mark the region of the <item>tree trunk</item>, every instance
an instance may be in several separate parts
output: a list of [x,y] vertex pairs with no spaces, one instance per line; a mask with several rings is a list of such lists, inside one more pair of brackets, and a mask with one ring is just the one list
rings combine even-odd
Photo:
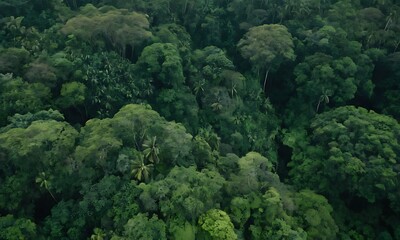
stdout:
[[263,91],[266,92],[266,88],[268,76],[269,72],[271,67],[268,67],[268,68],[265,75],[263,87]]
[[319,109],[321,101],[321,98],[318,102],[316,109],[316,114],[318,114]]
[[57,202],[56,198],[54,196],[50,190],[48,189],[47,189],[54,201]]
[[187,10],[188,0],[186,0],[184,6],[182,10],[182,17],[184,17],[186,13]]

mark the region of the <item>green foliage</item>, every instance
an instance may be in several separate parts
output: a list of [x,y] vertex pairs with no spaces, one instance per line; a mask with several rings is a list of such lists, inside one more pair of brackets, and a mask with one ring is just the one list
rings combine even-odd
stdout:
[[231,175],[232,181],[232,185],[231,187],[235,194],[241,193],[242,194],[248,194],[253,191],[257,191],[263,189],[269,183],[264,181],[272,177],[271,175],[272,165],[269,160],[258,153],[254,152],[250,152],[245,156],[239,159],[237,163],[239,167],[239,171],[236,175],[235,173]]
[[[61,159],[68,155],[75,146],[75,139],[77,136],[78,132],[65,122],[58,122],[54,120],[39,120],[33,122],[26,128],[13,128],[0,134],[0,143],[2,148],[7,150],[7,153],[14,164],[22,168],[28,169],[36,164],[39,165],[45,164],[49,167],[56,164]],[[36,161],[37,156],[42,161]]]
[[[396,120],[365,109],[350,106],[341,107],[317,116],[311,124],[312,131],[309,137],[309,145],[304,148],[295,148],[295,153],[291,162],[293,182],[298,186],[307,186],[318,191],[334,196],[346,192],[352,196],[360,196],[372,203],[384,198],[395,198],[391,189],[397,188],[398,183],[395,165],[397,164],[397,155],[400,149],[398,142],[398,132],[400,128]],[[335,189],[328,189],[332,184],[336,184]]]
[[394,0],[234,0],[230,1],[214,0],[65,0],[5,0],[0,2],[0,239],[249,239],[400,239],[399,148],[399,93],[400,5]]
[[221,77],[220,77],[224,70],[233,70],[234,66],[231,60],[227,57],[225,52],[221,49],[214,46],[209,46],[201,50],[197,50],[193,52],[192,59],[193,65],[197,67],[196,71],[195,73],[201,75],[196,78],[201,78],[205,79],[208,85],[213,86],[218,86],[221,81]]
[[325,101],[325,104],[336,105],[342,104],[354,98],[358,87],[363,84],[356,77],[357,67],[350,57],[345,57],[341,59],[335,60],[331,57],[324,54],[319,53],[307,57],[304,62],[295,67],[296,82],[298,85],[297,91],[301,97],[305,102],[309,102],[316,106],[321,102],[320,100],[323,95],[322,101]]
[[68,59],[68,55],[64,52],[58,52],[48,58],[47,60],[50,65],[55,69],[55,73],[59,79],[65,80],[69,80],[76,66],[74,66],[73,62]]
[[29,112],[34,112],[45,109],[47,105],[46,104],[50,97],[50,89],[42,84],[40,83],[28,83],[19,78],[13,78],[12,74],[6,74],[4,75],[0,75],[0,101],[2,106],[0,109],[0,126],[5,124],[7,116],[11,116],[17,113],[21,114],[25,114]]
[[147,69],[143,72],[140,72],[143,78],[151,82],[159,88],[175,88],[182,85],[184,81],[183,71],[182,66],[182,60],[179,54],[178,50],[176,46],[170,43],[155,43],[151,45],[144,48],[142,53],[137,62],[136,68],[141,69]]
[[[275,147],[273,142],[278,128],[278,120],[275,115],[274,109],[270,103],[263,99],[262,92],[258,83],[253,83],[251,79],[247,79],[238,72],[229,69],[232,62],[222,53],[211,47],[219,54],[214,54],[216,62],[211,62],[203,68],[213,67],[212,73],[217,73],[208,77],[207,81],[204,80],[206,76],[202,75],[195,75],[193,79],[197,79],[194,85],[193,91],[199,97],[200,117],[205,121],[212,126],[223,142],[230,145],[224,145],[232,149],[227,151],[236,153],[234,154],[243,155],[250,151],[258,151],[270,157],[272,161],[276,161]],[[258,113],[262,111],[265,113]]]
[[90,173],[94,171],[90,168],[99,168],[103,171],[113,171],[115,167],[114,163],[110,161],[110,158],[116,159],[118,151],[122,146],[122,141],[117,137],[113,128],[111,127],[113,123],[110,119],[98,120],[100,119],[92,119],[87,122],[85,127],[81,129],[79,145],[76,147],[74,155],[74,162],[80,166],[79,172],[84,176],[81,176],[89,180],[93,177]]
[[155,215],[150,218],[144,214],[138,214],[129,220],[125,226],[124,225],[125,230],[122,238],[117,239],[132,239],[145,240],[149,239],[150,240],[154,240],[158,239],[163,240],[167,239],[166,236],[166,228],[165,223],[161,220]]
[[233,222],[237,227],[238,225],[240,229],[243,229],[245,224],[251,216],[251,212],[250,203],[249,199],[240,197],[236,197],[231,200],[230,207],[230,216]]
[[145,15],[137,12],[132,12],[122,9],[116,9],[112,7],[105,6],[100,8],[97,8],[90,4],[88,4],[80,9],[80,14],[68,20],[61,30],[66,35],[72,34],[92,44],[102,44],[98,41],[103,39],[103,44],[109,44],[114,49],[125,55],[125,50],[128,45],[133,48],[138,46],[151,37],[151,32],[148,31],[149,23]]
[[21,239],[19,240],[31,239],[36,238],[36,227],[35,223],[28,219],[23,218],[19,218],[15,219],[15,217],[11,215],[7,215],[5,216],[1,216],[0,219],[0,238],[6,240],[14,240]]
[[141,190],[137,188],[135,183],[130,182],[126,182],[114,196],[112,197],[113,203],[110,216],[112,216],[114,222],[114,226],[117,232],[123,232],[123,227],[128,221],[128,220],[132,218],[138,214],[140,209],[139,204],[132,199],[137,199],[140,194]]
[[282,199],[280,193],[274,188],[269,188],[265,193],[260,200],[258,207],[254,215],[255,220],[253,225],[250,226],[252,238],[257,239],[308,239],[307,233],[294,222],[293,218],[286,213]]
[[[233,225],[228,215],[224,211],[217,209],[212,209],[208,211],[199,217],[198,223],[202,231],[206,233],[204,239],[211,239],[220,240],[237,239],[237,235],[235,234]],[[203,239],[201,236],[200,239]]]
[[48,63],[38,62],[34,62],[30,64],[29,64],[28,68],[24,76],[24,77],[28,82],[33,83],[41,83],[46,86],[50,88],[51,88],[55,87],[56,83],[57,77],[55,73],[56,70],[52,67],[47,64]]
[[[56,52],[61,45],[63,45],[63,39],[58,32],[61,27],[57,24],[50,26],[46,26],[49,28],[44,30],[43,26],[30,26],[35,19],[29,19],[25,17],[17,17],[11,16],[6,18],[1,19],[0,23],[4,28],[4,38],[3,45],[12,49],[19,48],[24,50],[24,52],[29,53],[31,57],[35,57],[42,56]],[[42,16],[48,14],[43,12]]]
[[18,114],[14,114],[16,115],[8,117],[9,124],[1,129],[0,132],[5,132],[12,128],[26,128],[30,125],[35,121],[42,120],[49,120],[64,121],[64,117],[59,111],[50,109],[49,110],[45,110],[39,111],[33,114],[32,113],[22,114],[24,115]]
[[67,108],[73,106],[78,106],[84,103],[85,99],[86,86],[84,84],[77,82],[70,82],[62,85],[61,91],[60,93],[60,97],[58,100],[58,104],[59,104],[61,108]]
[[[272,223],[272,228],[267,231],[266,235],[262,235],[264,238],[264,236],[269,239],[293,239],[300,240],[309,239],[306,233],[301,229],[294,229],[286,222],[282,220],[278,219]],[[259,239],[257,235],[256,239]]]
[[[54,120],[40,120],[32,122],[27,128],[12,128],[7,131],[0,133],[0,148],[5,155],[4,161],[2,161],[1,166],[2,177],[5,182],[0,188],[0,198],[1,200],[0,209],[6,209],[11,212],[19,211],[22,206],[27,206],[31,205],[33,200],[40,196],[40,191],[32,191],[32,186],[43,171],[49,178],[57,176],[52,181],[52,185],[44,186],[48,195],[61,190],[64,183],[64,173],[67,172],[65,164],[65,160],[73,151],[75,144],[75,140],[78,134],[76,130],[64,122],[58,122]],[[10,195],[9,191],[17,187],[22,190]],[[25,193],[25,198],[19,195],[23,192]],[[7,204],[7,200],[14,203],[11,205]],[[49,179],[42,178],[42,182]],[[54,188],[55,191],[49,190]]]
[[196,238],[196,232],[197,228],[188,222],[180,219],[174,219],[169,221],[169,225],[167,228],[168,230],[171,234],[174,239],[180,239],[195,240]]
[[68,201],[61,201],[51,209],[51,214],[45,220],[42,229],[43,233],[47,238],[68,239],[84,239],[84,231],[86,222],[84,217],[84,213],[79,211],[79,206],[75,201],[70,200]]
[[[143,204],[146,210],[157,209],[165,216],[171,216],[180,217],[192,223],[204,212],[215,207],[222,196],[220,191],[225,181],[217,172],[205,169],[200,172],[196,171],[194,167],[187,168],[181,167],[175,167],[170,172],[165,179],[150,183],[146,185],[138,186],[144,190],[140,197]],[[159,206],[148,206],[149,200],[155,203],[157,202]]]
[[16,74],[20,73],[23,67],[29,60],[30,55],[28,51],[22,48],[8,48],[6,49],[0,49],[0,73],[12,73]]
[[158,112],[168,120],[174,120],[183,124],[184,124],[185,128],[194,131],[198,126],[198,116],[199,108],[195,97],[190,93],[188,89],[179,90],[171,89],[166,89],[161,91],[156,100],[155,110]]
[[[86,110],[90,116],[110,117],[120,108],[127,103],[139,102],[138,98],[148,95],[146,92],[150,84],[137,80],[133,71],[133,65],[128,61],[119,56],[114,52],[105,52],[92,55],[85,55],[75,59],[74,64],[82,67],[75,73],[81,73],[81,77],[80,82],[86,86],[85,96]],[[77,86],[80,88],[79,93],[82,93],[82,87]]]
[[183,26],[176,24],[163,24],[158,26],[153,29],[154,39],[155,42],[170,43],[174,44],[177,48],[181,56],[183,62],[183,66],[190,67],[190,56],[192,53],[192,43],[191,36],[187,32]]
[[298,216],[298,220],[300,225],[307,233],[308,239],[337,239],[336,235],[339,229],[336,225],[334,220],[331,215],[333,210],[326,199],[323,196],[315,194],[315,193],[309,190],[303,190],[298,193],[296,193],[294,198],[294,202],[297,207],[294,213],[295,216]]
[[135,148],[140,151],[144,150],[143,145],[145,139],[148,138],[152,139],[156,136],[159,153],[160,165],[171,167],[177,165],[191,165],[190,153],[192,146],[191,142],[192,136],[186,132],[185,128],[180,124],[169,122],[159,116],[159,114],[143,105],[137,105],[131,104],[124,107],[116,114],[112,120],[116,127],[115,130],[118,137],[122,140],[124,144]]
[[249,30],[239,42],[238,47],[243,57],[250,60],[250,61],[256,68],[261,69],[267,66],[272,66],[270,65],[278,66],[284,59],[295,60],[295,54],[293,50],[294,45],[291,34],[290,34],[285,26],[277,24],[265,24],[260,26],[250,28]]
[[84,184],[80,192],[83,197],[79,203],[79,212],[85,216],[86,227],[96,226],[100,226],[100,224],[107,226],[106,222],[111,222],[110,210],[114,204],[113,198],[120,188],[121,182],[120,178],[116,176],[110,175],[112,176],[106,176],[101,179],[96,183],[90,186]]
[[213,152],[209,144],[204,138],[198,135],[194,139],[192,153],[194,159],[197,166],[201,169],[204,167],[211,166],[215,165],[215,160],[213,154]]

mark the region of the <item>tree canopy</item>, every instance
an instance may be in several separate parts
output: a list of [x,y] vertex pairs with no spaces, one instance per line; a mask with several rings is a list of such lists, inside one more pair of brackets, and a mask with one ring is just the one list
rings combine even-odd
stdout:
[[394,0],[151,0],[2,0],[0,7],[0,239],[89,239],[93,240],[162,239],[209,240],[213,239],[380,240],[400,240],[400,101],[400,3]]

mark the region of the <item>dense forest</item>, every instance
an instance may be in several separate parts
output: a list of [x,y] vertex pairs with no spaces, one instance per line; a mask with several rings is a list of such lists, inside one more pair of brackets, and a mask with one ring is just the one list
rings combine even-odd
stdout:
[[400,240],[400,73],[400,3],[395,0],[32,0],[0,0],[0,239],[60,239],[120,240],[131,239],[233,240],[237,239]]

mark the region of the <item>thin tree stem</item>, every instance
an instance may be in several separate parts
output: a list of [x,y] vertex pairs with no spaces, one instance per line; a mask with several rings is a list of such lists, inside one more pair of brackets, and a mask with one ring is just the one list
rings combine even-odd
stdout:
[[266,92],[266,88],[268,76],[269,72],[271,67],[269,67],[266,72],[264,80],[263,88],[264,92]]
[[56,203],[57,201],[56,199],[50,190],[48,189],[47,189],[50,194],[54,200]]
[[317,114],[320,106],[321,100],[319,100],[317,105],[316,112]]

